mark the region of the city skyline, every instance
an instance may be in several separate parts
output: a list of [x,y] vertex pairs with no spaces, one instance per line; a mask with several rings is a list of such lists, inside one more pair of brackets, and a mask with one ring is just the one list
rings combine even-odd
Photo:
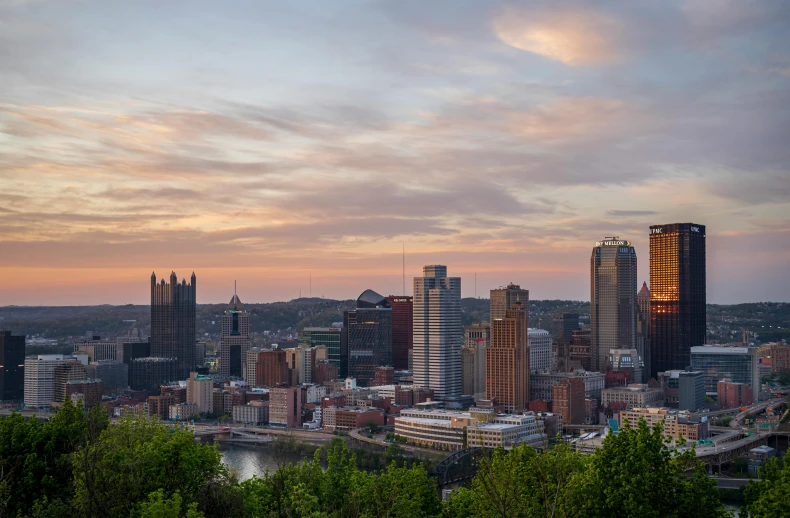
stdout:
[[[709,302],[789,301],[790,207],[787,182],[790,154],[785,142],[790,105],[789,5],[782,2],[747,3],[680,0],[660,3],[471,1],[402,2],[347,0],[276,5],[242,2],[126,3],[15,0],[0,3],[0,191],[0,305],[140,304],[147,297],[136,281],[151,269],[197,270],[203,279],[200,302],[223,301],[234,278],[245,286],[244,301],[290,300],[308,292],[328,297],[349,299],[371,285],[381,293],[402,294],[402,247],[405,242],[407,278],[417,277],[423,264],[448,264],[464,281],[463,296],[478,294],[512,281],[529,287],[532,298],[586,299],[586,261],[592,236],[627,235],[643,258],[647,255],[647,227],[661,221],[704,221],[708,230]],[[649,278],[640,266],[639,281]]]

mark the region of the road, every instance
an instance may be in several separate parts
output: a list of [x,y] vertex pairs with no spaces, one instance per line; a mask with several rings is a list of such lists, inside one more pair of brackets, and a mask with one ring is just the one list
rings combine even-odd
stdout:
[[747,486],[752,479],[737,478],[715,477],[709,477],[716,479],[719,488],[736,489]]

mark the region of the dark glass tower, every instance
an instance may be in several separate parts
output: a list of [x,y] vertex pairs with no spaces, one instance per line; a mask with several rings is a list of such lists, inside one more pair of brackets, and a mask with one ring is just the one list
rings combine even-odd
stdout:
[[24,374],[25,352],[25,336],[12,336],[10,331],[0,331],[0,401],[5,401],[22,400],[24,396]]
[[705,226],[691,223],[650,226],[650,323],[651,375],[657,378],[657,373],[675,369],[684,369],[690,365],[690,355],[691,347],[704,345],[706,338],[706,263]]
[[357,309],[344,312],[344,326],[347,330],[348,376],[356,378],[359,385],[368,386],[375,376],[375,368],[381,366],[392,366],[392,310],[388,299],[371,290],[366,290],[357,300]]
[[193,272],[190,285],[184,280],[178,283],[176,274],[172,271],[169,284],[163,279],[157,285],[155,273],[151,277],[151,317],[150,350],[152,357],[175,359],[175,378],[181,380],[187,379],[197,363],[196,352],[196,277]]
[[392,357],[393,367],[397,370],[407,370],[409,367],[409,353],[412,349],[413,345],[413,297],[409,296],[388,296],[392,310]]

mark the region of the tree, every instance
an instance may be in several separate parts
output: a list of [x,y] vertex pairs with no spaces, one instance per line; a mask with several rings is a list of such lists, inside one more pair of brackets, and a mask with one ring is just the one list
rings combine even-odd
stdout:
[[748,459],[744,457],[739,457],[733,460],[732,467],[732,471],[737,474],[741,475],[745,474],[748,467]]
[[693,448],[680,454],[670,449],[662,434],[662,423],[656,424],[651,430],[642,419],[634,429],[626,422],[618,434],[610,433],[604,441],[603,446],[593,457],[582,483],[578,485],[577,508],[583,516],[598,517],[620,516],[661,517],[693,516],[701,518],[728,516],[720,501],[716,483],[707,477],[704,467],[696,456]]
[[37,513],[50,508],[49,515],[56,515],[72,497],[72,475],[70,455],[93,437],[97,436],[108,424],[108,417],[96,406],[87,413],[72,404],[70,399],[66,399],[61,407],[48,422],[25,418],[15,413],[7,417],[0,418],[0,516],[12,516],[30,511],[38,498]]
[[170,499],[177,492],[185,503],[193,503],[209,482],[226,479],[227,472],[221,461],[221,454],[212,446],[204,446],[195,441],[191,431],[180,429],[171,430],[163,426],[155,419],[144,417],[127,417],[104,430],[97,439],[86,444],[73,454],[74,491],[73,506],[82,516],[101,517],[128,516],[140,502],[147,500],[151,494],[161,490],[165,499]]
[[556,517],[575,516],[573,509],[573,487],[577,478],[581,476],[587,461],[564,444],[540,454],[525,443],[507,452],[502,448],[495,449],[490,460],[482,458],[480,468],[472,483],[471,498],[463,491],[451,498],[450,508],[458,511],[461,506],[458,500],[472,504],[469,516],[482,517]]
[[741,516],[752,518],[783,518],[790,517],[790,463],[775,458],[760,468],[760,479],[756,482],[751,482],[744,490],[745,505],[741,510]]
[[150,494],[147,500],[138,504],[132,514],[132,518],[205,518],[204,514],[196,509],[198,504],[194,503],[184,506],[182,498],[178,492],[173,493],[169,498],[165,496],[164,491],[161,489]]

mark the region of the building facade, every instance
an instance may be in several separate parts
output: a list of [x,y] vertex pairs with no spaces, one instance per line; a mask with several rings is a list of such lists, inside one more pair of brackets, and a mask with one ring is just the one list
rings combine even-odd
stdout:
[[679,387],[679,410],[697,411],[703,409],[706,392],[704,377],[704,373],[700,371],[684,371],[679,373],[678,383]]
[[491,319],[491,343],[486,352],[486,399],[494,400],[508,412],[517,413],[525,410],[529,402],[529,360],[527,314],[526,309],[520,302],[515,302],[502,318]]
[[87,379],[87,368],[81,362],[74,359],[65,358],[64,361],[55,366],[54,371],[54,397],[52,401],[58,403],[63,403],[66,398],[66,386],[69,381]]
[[619,417],[621,428],[626,421],[632,428],[636,427],[639,420],[644,420],[651,429],[655,424],[662,423],[663,427],[662,435],[667,438],[676,440],[682,437],[690,442],[708,438],[710,434],[709,425],[706,417],[693,415],[687,412],[660,407],[650,407],[646,408],[635,408],[620,412]]
[[735,408],[752,405],[754,403],[753,394],[751,387],[743,383],[733,382],[725,378],[717,383],[717,396],[718,402],[722,409]]
[[520,286],[511,283],[505,287],[501,287],[497,289],[490,290],[490,320],[505,318],[505,314],[515,303],[520,302],[528,315],[529,299],[529,291],[525,289],[521,289]]
[[129,366],[117,360],[102,360],[90,362],[86,367],[88,377],[102,380],[104,393],[111,394],[119,393],[129,387]]
[[345,377],[347,369],[347,360],[345,357],[345,351],[342,351],[344,330],[339,327],[308,327],[299,332],[298,336],[299,344],[309,348],[325,345],[327,352],[327,358],[329,362],[335,364],[338,368],[341,377]]
[[552,386],[569,378],[581,378],[585,387],[585,397],[596,399],[600,399],[601,393],[605,386],[605,375],[597,372],[577,371],[569,373],[549,371],[543,371],[541,372],[533,372],[530,376],[530,396],[531,400],[552,401]]
[[496,415],[490,421],[473,424],[466,427],[467,447],[502,448],[509,449],[520,444],[525,443],[536,449],[542,450],[547,447],[547,437],[544,431],[543,422],[534,415]]
[[212,376],[202,375],[192,371],[187,382],[187,403],[193,403],[197,405],[198,411],[200,413],[210,414],[214,413],[213,402],[213,381]]
[[132,390],[147,390],[151,396],[159,394],[160,385],[179,380],[176,374],[177,364],[175,358],[149,357],[145,357],[132,360],[129,365],[129,385]]
[[0,331],[0,401],[21,401],[24,399],[25,377],[25,336],[13,336],[10,331]]
[[645,384],[633,384],[623,387],[615,387],[604,389],[601,393],[601,407],[606,408],[614,403],[622,405],[626,408],[659,407],[663,404],[664,394],[661,388],[655,387],[651,387]]
[[457,397],[462,395],[461,372],[461,351],[463,340],[463,328],[461,322],[460,300],[461,292],[461,279],[456,277],[447,277],[447,267],[442,265],[430,265],[423,268],[423,277],[414,278],[413,341],[414,384],[426,388],[432,389],[437,399],[442,400],[449,397]]
[[55,367],[61,364],[65,361],[63,355],[39,355],[35,357],[30,357],[25,359],[24,381],[24,398],[25,406],[29,408],[40,408],[49,407],[54,400],[55,372]]
[[219,342],[219,373],[224,377],[240,377],[246,379],[247,365],[246,366],[247,351],[251,348],[252,342],[250,334],[249,314],[238,297],[235,293],[221,318],[221,332]]
[[287,363],[285,350],[277,349],[270,349],[266,350],[261,350],[258,354],[258,360],[256,364],[256,378],[257,386],[268,387],[276,387],[289,384],[289,368]]
[[609,349],[636,349],[636,333],[637,301],[635,296],[637,289],[637,257],[634,248],[629,241],[622,240],[617,237],[606,237],[593,248],[590,263],[591,287],[591,305],[590,314],[592,371],[609,371]]
[[[155,273],[151,275],[151,331],[149,340],[152,357],[175,359],[175,379],[185,380],[198,363],[196,356],[196,277],[193,271],[190,285],[184,280],[179,284],[175,273],[171,272],[169,285],[163,278],[158,285]],[[170,381],[163,378],[160,382]]]
[[486,351],[490,344],[491,336],[491,324],[486,322],[472,324],[464,327],[464,347],[467,351],[467,361],[471,361],[471,371],[467,371],[465,375],[469,385],[471,392],[463,391],[464,394],[475,396],[476,399],[481,399],[485,397],[486,387]]
[[656,377],[657,373],[675,369],[684,369],[690,365],[691,348],[704,345],[706,340],[706,255],[705,226],[691,223],[650,226],[650,329],[651,376]]
[[637,320],[637,351],[643,363],[644,378],[644,382],[648,381],[651,377],[652,371],[650,363],[651,359],[650,342],[650,292],[646,282],[642,282],[644,283],[637,296],[637,303],[638,307]]
[[348,376],[356,378],[358,383],[362,386],[369,386],[375,378],[375,369],[380,366],[392,366],[392,310],[388,299],[371,290],[365,290],[357,300],[356,309],[344,312],[344,325],[347,335]]
[[758,402],[761,382],[759,374],[760,370],[758,353],[757,348],[742,347],[712,346],[700,346],[691,348],[691,369],[697,371],[702,371],[704,375],[704,386],[707,394],[712,396],[717,394],[717,384],[721,379],[728,378],[734,382],[747,384],[753,389],[753,400]]
[[298,387],[277,387],[270,390],[269,417],[270,425],[291,428],[301,426],[301,416],[302,410],[301,399],[301,389]]
[[561,416],[565,425],[580,425],[585,423],[586,417],[585,392],[584,382],[579,377],[570,377],[552,386],[552,412]]
[[542,371],[551,369],[553,360],[552,355],[552,337],[548,330],[534,329],[528,329],[528,335],[529,359],[530,371]]
[[413,340],[413,296],[397,296],[391,295],[387,298],[389,299],[392,311],[392,365],[397,370],[410,370],[411,366],[409,360],[412,350]]

